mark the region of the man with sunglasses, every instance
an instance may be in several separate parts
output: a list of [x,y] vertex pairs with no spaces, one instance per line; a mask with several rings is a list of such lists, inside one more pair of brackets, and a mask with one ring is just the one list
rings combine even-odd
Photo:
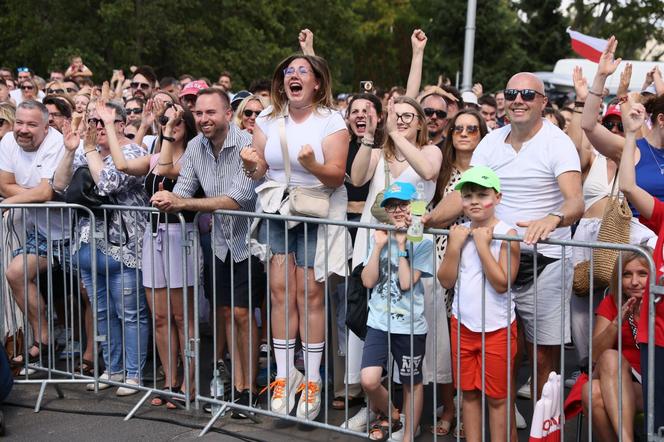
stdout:
[[426,122],[430,143],[436,145],[442,149],[445,139],[444,133],[447,125],[447,104],[444,97],[441,95],[436,93],[432,93],[424,96],[420,101],[426,117]]
[[[542,117],[542,112],[547,102],[543,83],[532,73],[523,72],[515,75],[510,79],[504,92],[507,115],[511,123],[488,134],[480,143],[473,154],[471,165],[485,165],[495,170],[501,181],[504,198],[496,211],[498,217],[517,227],[518,234],[522,236],[520,274],[512,288],[515,302],[527,343],[527,352],[532,353],[533,343],[537,343],[537,394],[538,399],[550,372],[558,370],[561,341],[570,342],[570,301],[573,272],[570,247],[563,251],[560,246],[537,244],[537,268],[534,270],[534,244],[547,239],[571,239],[570,226],[582,216],[584,208],[579,157],[573,142],[564,132]],[[537,272],[537,296],[535,292],[532,274]],[[565,332],[561,337],[561,323],[564,319]]]
[[149,66],[142,66],[137,68],[130,84],[133,97],[139,97],[146,101],[153,95],[155,85],[157,78],[153,69]]

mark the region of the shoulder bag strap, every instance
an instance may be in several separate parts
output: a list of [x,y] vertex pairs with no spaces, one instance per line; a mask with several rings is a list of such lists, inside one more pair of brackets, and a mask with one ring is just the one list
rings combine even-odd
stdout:
[[284,164],[284,168],[287,180],[287,184],[291,183],[290,182],[291,174],[291,168],[287,141],[285,123],[285,116],[283,115],[278,118],[280,141],[281,147]]
[[387,158],[383,150],[383,154],[385,181],[385,189],[387,189],[390,185],[390,172],[389,165],[387,161]]
[[609,201],[605,208],[604,215],[605,216],[609,211],[611,207],[615,204],[619,204],[620,203],[619,194],[618,196],[619,190],[617,194],[616,191],[616,184],[618,180],[619,166],[620,165],[618,165],[613,181],[611,191],[609,197]]

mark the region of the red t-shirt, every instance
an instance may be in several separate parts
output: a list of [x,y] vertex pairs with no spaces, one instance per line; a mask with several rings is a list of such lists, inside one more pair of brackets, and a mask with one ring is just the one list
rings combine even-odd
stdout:
[[[621,328],[622,340],[622,351],[623,355],[634,369],[639,373],[641,373],[640,361],[640,351],[637,347],[631,327],[628,321],[624,320]],[[618,315],[618,311],[616,307],[614,296],[609,294],[601,301],[596,310],[596,315],[601,316],[612,322]],[[618,341],[616,340],[614,347],[614,349],[618,349]]]
[[[654,251],[654,259],[657,282],[662,275],[662,267],[664,263],[663,255],[664,239],[664,204],[658,199],[653,196],[654,204],[653,212],[650,220],[640,215],[639,219],[645,226],[658,233],[658,237]],[[639,343],[648,343],[648,323],[649,291],[647,286],[643,296],[639,323],[643,325],[638,330],[637,338]],[[655,306],[656,310],[655,323],[655,345],[664,347],[664,301],[660,301]]]

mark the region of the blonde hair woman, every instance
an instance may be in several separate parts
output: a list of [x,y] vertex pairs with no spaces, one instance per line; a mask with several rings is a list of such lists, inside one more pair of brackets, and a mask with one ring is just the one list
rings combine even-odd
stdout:
[[264,97],[257,95],[252,95],[243,99],[236,110],[234,117],[234,122],[237,126],[246,131],[253,134],[253,132],[256,122],[256,120],[261,112],[268,106],[268,101]]

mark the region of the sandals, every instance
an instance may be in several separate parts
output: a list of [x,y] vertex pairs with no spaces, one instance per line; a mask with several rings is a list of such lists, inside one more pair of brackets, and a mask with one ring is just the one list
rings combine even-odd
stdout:
[[[344,410],[346,405],[345,396],[336,396],[332,401],[331,408],[337,410]],[[360,396],[356,397],[352,397],[348,396],[348,407],[351,408],[360,405],[364,404],[364,398]]]
[[80,363],[75,369],[76,372],[80,373],[85,376],[90,376],[91,378],[94,374],[94,363],[91,361],[86,359],[82,359]]
[[458,426],[454,428],[453,437],[456,439],[465,439],[465,435],[464,426],[463,422],[460,422]]
[[[157,407],[166,405],[170,402],[171,397],[164,394],[158,394],[150,401],[151,405]],[[180,386],[179,385],[174,387],[164,387],[164,393],[170,393],[174,391],[179,390]]]
[[[389,439],[390,435],[395,433],[402,429],[403,425],[400,419],[393,419],[392,422],[391,429],[390,427],[388,418],[384,416],[380,416],[377,420],[373,422],[369,430],[368,436],[370,440],[379,441],[386,441]],[[380,437],[377,438],[372,436],[376,435],[377,433]]]
[[[169,397],[166,402],[166,406],[168,410],[184,409],[186,408],[187,402],[185,398],[173,397]],[[195,398],[195,394],[191,393],[189,397],[189,404],[193,403]],[[185,392],[179,391],[180,394],[184,394]]]
[[[40,360],[40,358],[43,354],[43,358],[48,358],[49,351],[52,347],[43,343],[39,343],[35,341],[32,345],[28,350],[27,357],[27,362],[29,365],[38,363]],[[25,359],[26,354],[19,354],[10,361],[10,366],[14,368],[24,366],[26,362]],[[54,346],[53,351],[54,355],[58,353],[63,347],[57,345],[57,342]],[[38,353],[35,355],[30,354],[30,351],[34,348],[38,348]]]
[[442,418],[437,420],[436,425],[431,427],[431,433],[436,435],[440,437],[450,434],[451,429],[455,419],[451,420],[452,421],[444,420]]

